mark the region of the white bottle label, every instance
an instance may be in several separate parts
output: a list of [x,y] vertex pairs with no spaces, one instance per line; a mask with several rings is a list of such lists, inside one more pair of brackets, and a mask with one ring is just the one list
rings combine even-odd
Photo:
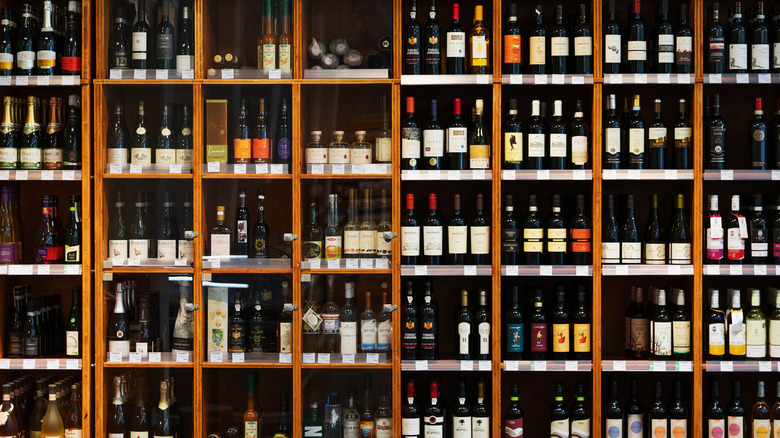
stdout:
[[627,417],[627,438],[643,438],[644,432],[644,419],[642,414],[629,414]]
[[402,418],[402,436],[416,436],[420,435],[420,418]]
[[592,53],[592,37],[587,36],[574,37],[574,48],[575,56],[590,56]]
[[773,53],[776,54],[773,58],[772,64],[773,63],[772,69],[773,68],[780,68],[780,42],[775,42],[773,45]]
[[691,243],[670,243],[670,264],[691,264]]
[[545,59],[546,55],[546,37],[542,36],[531,36],[529,40],[529,61],[530,65],[544,65],[546,61]]
[[148,259],[149,245],[149,240],[145,239],[129,239],[129,258],[135,259],[144,260]]
[[657,243],[645,242],[644,245],[644,250],[645,260],[646,264],[666,264],[666,245],[663,243]]
[[125,148],[116,148],[109,147],[107,150],[107,164],[128,164],[128,156],[129,150]]
[[471,254],[489,254],[490,231],[490,227],[470,226],[471,248]]
[[328,153],[327,148],[306,148],[305,156],[307,164],[328,164]]
[[678,354],[686,354],[691,352],[690,329],[690,321],[673,321],[672,326],[672,331],[673,353]]
[[363,148],[354,148],[350,150],[350,164],[372,164],[372,150]]
[[194,251],[193,242],[190,240],[178,240],[178,258],[183,259],[187,261],[192,261],[194,258]]
[[468,226],[447,226],[448,236],[448,250],[450,254],[467,254]]
[[729,438],[744,438],[744,417],[740,416],[727,416],[727,429]]
[[328,148],[328,162],[331,164],[350,164],[350,148]]
[[132,60],[143,60],[147,59],[147,32],[133,32],[132,35]]
[[458,330],[459,342],[458,346],[459,350],[459,354],[469,354],[469,341],[471,329],[470,323],[464,322],[459,322],[458,325]]
[[725,420],[721,419],[709,419],[708,422],[708,433],[707,438],[717,438],[728,437],[727,433],[725,429]]
[[444,153],[444,130],[423,130],[423,153],[424,157],[442,157]]
[[407,139],[402,139],[402,157],[407,159],[411,158],[420,159],[420,142],[419,137],[415,140]]
[[334,334],[339,333],[339,314],[323,314],[321,315],[322,319],[322,333]]
[[488,55],[487,46],[487,41],[485,36],[472,36],[472,59],[486,59]]
[[108,249],[108,259],[119,259],[123,260],[127,259],[128,251],[128,240],[109,240]]
[[149,148],[131,148],[131,163],[134,164],[146,165],[150,165],[152,161],[151,152],[152,150]]
[[748,68],[747,63],[747,44],[729,44],[729,70],[737,70],[739,69],[744,70]]
[[[769,353],[770,357],[775,358],[780,358],[780,321],[774,320],[769,320]],[[780,431],[780,429],[776,430]]]
[[551,37],[551,56],[569,56],[569,37]]
[[621,35],[613,35],[605,35],[604,54],[605,63],[610,64],[620,64],[622,56],[621,52],[622,48]]
[[590,431],[590,419],[586,419],[584,420],[573,420],[571,423],[571,438],[588,438],[591,436]]
[[157,245],[157,252],[158,250],[157,258],[163,260],[173,261],[177,255],[176,246],[177,240],[158,240]]
[[443,226],[423,226],[423,247],[424,255],[431,256],[439,256],[443,255]]
[[450,153],[467,153],[468,151],[467,127],[451,127],[447,129],[447,151]]
[[392,139],[385,137],[380,137],[375,139],[375,149],[376,155],[375,157],[378,162],[390,162],[392,159]]
[[490,417],[472,417],[471,426],[471,434],[472,438],[489,438],[490,434]]
[[670,436],[676,438],[687,438],[688,434],[687,419],[670,419],[669,430]]
[[377,343],[377,347],[379,351],[386,351],[391,350],[392,342],[392,321],[389,319],[378,324]]
[[532,158],[535,157],[545,157],[545,134],[528,134],[528,156]]
[[602,242],[602,263],[607,264],[615,264],[620,263],[620,254],[621,244],[618,242]]
[[550,438],[569,438],[569,421],[567,417],[567,419],[551,421],[550,426]]
[[637,155],[645,152],[645,132],[643,128],[629,128],[629,147],[630,153]]
[[573,164],[578,165],[582,165],[588,162],[588,152],[587,148],[588,144],[588,138],[585,136],[571,136],[571,160]]
[[566,157],[567,136],[565,133],[550,133],[550,157]]
[[79,355],[79,331],[66,331],[66,356],[75,356]]
[[641,262],[641,250],[642,244],[639,242],[621,242],[621,263],[633,264]]
[[359,252],[361,256],[366,256],[373,257],[376,253],[375,243],[376,241],[376,230],[367,230],[365,231],[359,231]]
[[[287,322],[285,323],[280,323],[279,328],[279,334],[280,352],[284,353],[288,353],[292,352],[292,323]],[[342,349],[343,347],[343,339],[342,337]]]
[[486,322],[482,322],[478,324],[479,344],[479,355],[486,355],[490,354],[490,323]]
[[341,352],[343,354],[356,354],[357,350],[357,322],[350,322],[340,321],[340,330]]
[[401,227],[402,256],[420,256],[420,227]]
[[360,254],[360,236],[359,231],[351,231],[344,231],[343,247],[344,255],[357,256]]
[[746,333],[747,358],[764,358],[766,355],[766,320],[759,320],[747,319],[746,324],[747,335]]
[[752,58],[752,62],[751,69],[756,70],[769,69],[769,44],[753,44],[751,49]]
[[674,57],[675,53],[674,48],[674,35],[663,34],[658,36],[658,59],[659,63],[665,64],[669,64],[674,63]]
[[211,234],[211,256],[230,256],[230,234]]
[[623,433],[623,418],[619,419],[606,419],[606,436],[613,438],[623,438],[624,434]]
[[452,416],[452,424],[453,438],[471,438],[471,429],[472,417],[460,417]]
[[627,50],[627,57],[629,61],[646,61],[647,55],[647,45],[646,41],[628,41]]
[[377,349],[377,325],[376,320],[362,320],[361,323],[361,347],[362,351],[373,351]]
[[672,353],[672,322],[653,322],[653,342],[655,354],[659,356],[670,356]]
[[466,52],[466,36],[465,32],[446,32],[446,57],[451,58],[465,58]]

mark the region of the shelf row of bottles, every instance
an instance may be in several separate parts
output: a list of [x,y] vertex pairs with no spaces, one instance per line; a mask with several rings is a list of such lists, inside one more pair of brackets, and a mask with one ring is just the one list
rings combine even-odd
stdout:
[[780,429],[780,381],[777,387],[777,401],[770,407],[767,401],[768,384],[763,381],[756,381],[755,402],[748,413],[742,400],[742,385],[739,379],[733,378],[731,382],[731,389],[730,398],[725,404],[721,404],[719,382],[716,378],[711,378],[709,382],[709,394],[704,406],[704,423],[707,436],[731,435],[756,436],[774,436]]
[[628,437],[670,437],[687,437],[689,433],[689,411],[683,399],[682,383],[678,380],[673,380],[672,387],[672,396],[668,404],[663,402],[662,381],[654,380],[652,386],[652,400],[647,406],[645,411],[639,399],[640,394],[637,379],[631,378],[629,397],[624,406],[619,402],[618,381],[613,379],[608,382],[609,395],[604,397],[605,401],[602,412],[604,419],[604,428],[607,436],[619,438]]
[[33,389],[33,379],[27,375],[7,382],[3,384],[3,401],[0,407],[0,411],[3,415],[3,421],[0,425],[0,432],[5,436],[13,437],[20,436],[52,436],[74,438],[81,437],[83,432],[82,401],[81,397],[82,385],[72,377],[66,377],[56,380],[51,377],[38,379]]
[[[709,307],[704,316],[705,332],[705,359],[716,361],[720,360],[739,361],[745,360],[760,361],[780,358],[780,303],[776,289],[771,288],[762,294],[762,290],[757,288],[748,288],[745,295],[738,289],[728,289],[723,297],[724,304],[728,303],[728,307],[721,307],[721,295],[718,289],[709,289]],[[742,296],[749,299],[749,306],[742,307]]]
[[640,287],[631,287],[631,303],[625,314],[625,343],[626,357],[637,359],[672,360],[683,361],[691,359],[691,319],[685,304],[685,290],[672,287],[668,289],[669,293],[665,289],[650,287],[652,299],[645,307],[644,298],[644,289]]
[[737,194],[731,196],[731,203],[729,215],[720,216],[719,195],[708,195],[708,209],[704,219],[705,241],[704,264],[740,264],[747,263],[760,264],[773,263],[780,259],[780,234],[776,230],[780,230],[780,216],[777,212],[778,206],[772,206],[773,215],[769,220],[763,212],[763,196],[761,192],[751,195],[742,195],[742,199],[746,198],[750,200],[747,207],[741,201],[741,196]]
[[129,373],[115,376],[113,380],[113,397],[108,404],[108,411],[106,417],[107,434],[113,438],[127,438],[139,436],[151,436],[156,438],[169,437],[178,437],[182,432],[182,423],[186,417],[182,415],[181,411],[175,392],[173,375],[160,381],[158,401],[154,410],[149,404],[151,388],[147,377],[142,374]]

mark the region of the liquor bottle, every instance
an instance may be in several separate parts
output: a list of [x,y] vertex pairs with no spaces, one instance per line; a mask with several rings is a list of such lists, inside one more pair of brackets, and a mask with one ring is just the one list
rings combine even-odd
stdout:
[[720,23],[719,2],[713,3],[709,23],[706,30],[705,54],[706,58],[706,65],[705,69],[706,73],[724,73],[726,64],[725,45],[725,35],[724,30]]
[[418,355],[419,339],[419,330],[418,311],[417,307],[414,303],[414,296],[413,285],[411,281],[407,281],[405,286],[406,290],[406,298],[407,302],[401,307],[401,316],[402,320],[401,327],[402,331],[401,338],[401,348],[402,360],[416,360]]
[[569,46],[570,44],[567,29],[563,24],[563,6],[559,4],[555,7],[554,24],[550,31],[550,61],[551,73],[556,74],[566,74],[568,66]]
[[[668,135],[666,125],[661,119],[661,99],[655,99],[654,104],[654,117],[648,126],[647,130],[649,151],[647,165],[649,169],[666,169],[666,152]],[[668,68],[671,69],[671,63]]]
[[688,4],[682,3],[680,7],[679,23],[675,32],[675,72],[679,74],[690,74],[693,63],[693,35],[691,30],[688,26],[688,17],[689,15]]
[[441,74],[441,30],[436,18],[435,0],[430,0],[429,18],[424,27],[423,32],[423,55],[424,65],[423,74]]
[[244,316],[245,313],[242,304],[242,300],[237,296],[234,303],[233,310],[233,314],[229,321],[228,330],[229,335],[228,350],[229,353],[242,353],[246,352],[247,338],[247,322]]
[[618,401],[618,382],[614,378],[609,381],[610,394],[604,409],[605,425],[606,434],[611,437],[620,438],[624,438],[624,424],[623,411]]
[[58,403],[58,385],[52,384],[48,384],[48,403],[46,411],[42,419],[41,426],[41,437],[61,437],[65,435],[64,423],[60,411]]
[[620,253],[620,259],[622,264],[636,264],[641,262],[641,251],[642,245],[636,224],[634,205],[634,199],[633,195],[627,195],[627,210],[624,224],[620,231],[620,240],[621,244]]
[[461,212],[461,199],[460,194],[455,194],[453,204],[453,214],[447,222],[447,263],[451,265],[464,265],[468,248],[468,229],[466,221]]
[[174,68],[174,31],[173,26],[169,20],[169,4],[168,0],[162,0],[161,10],[160,8],[161,20],[157,27],[155,37],[155,46],[156,68],[169,70]]
[[490,265],[490,227],[491,221],[489,216],[485,214],[484,205],[484,198],[480,192],[477,196],[475,216],[470,220],[469,232],[471,263],[477,265]]
[[672,326],[672,355],[675,360],[690,360],[691,354],[691,321],[690,316],[685,310],[685,292],[681,289],[672,290],[675,295],[675,302],[676,306],[674,306],[671,314]]
[[723,408],[721,405],[719,397],[719,387],[718,380],[711,377],[710,380],[710,393],[709,401],[704,410],[705,416],[707,420],[706,426],[707,432],[707,437],[713,437],[719,434],[723,435],[726,430],[726,423]]
[[[350,164],[372,164],[372,156],[373,148],[371,144],[365,140],[366,131],[360,131],[355,131],[355,135],[356,141],[352,143],[350,153]],[[287,142],[287,149],[289,152],[289,138],[286,138]]]
[[329,194],[329,205],[327,226],[325,229],[325,259],[340,259],[342,256],[342,230],[338,222],[338,194]]
[[728,402],[725,409],[726,415],[726,428],[732,436],[739,436],[745,434],[745,425],[744,418],[745,412],[744,407],[741,401],[741,385],[738,379],[734,378],[732,381],[731,398]]
[[42,169],[43,159],[42,149],[43,144],[40,124],[36,120],[36,113],[37,99],[32,96],[28,96],[27,101],[27,116],[23,131],[22,139],[19,151],[19,160],[21,169]]
[[[502,265],[518,265],[519,241],[519,232],[518,222],[515,216],[514,209],[513,195],[506,195],[504,204],[505,212],[503,217],[501,226],[502,234]],[[460,203],[459,195],[456,195]]]
[[172,395],[173,389],[170,383],[166,380],[162,380],[160,384],[160,397],[158,406],[155,412],[155,424],[153,430],[153,438],[169,438],[177,435],[173,424],[172,413]]
[[420,256],[420,246],[421,222],[414,212],[414,194],[410,193],[406,195],[406,214],[402,217],[401,224],[401,247],[402,245],[401,262],[402,265],[415,265],[419,262]]
[[1,406],[0,404],[0,410],[4,415],[5,419],[4,423],[0,426],[0,435],[8,437],[15,437],[19,435],[21,420],[17,419],[15,414],[13,412],[16,406],[12,401],[12,396],[15,392],[12,388],[12,384],[6,382],[3,386],[3,401]]
[[668,236],[667,235],[668,248],[666,252],[668,255],[670,264],[690,264],[692,255],[691,240],[687,228],[687,223],[684,216],[684,203],[683,194],[677,194],[674,208],[672,214],[672,218]]
[[264,352],[264,345],[267,340],[265,332],[265,322],[263,318],[263,310],[259,293],[253,291],[254,300],[252,313],[248,323],[248,335],[249,333],[247,349],[249,352],[260,353]]
[[748,68],[748,51],[746,35],[746,30],[742,23],[742,2],[736,2],[728,31],[728,73],[746,73]]
[[176,163],[176,159],[177,153],[175,149],[173,132],[170,128],[169,117],[172,112],[168,103],[164,103],[161,118],[160,130],[155,145],[155,161],[157,169],[167,169],[172,164]]
[[231,241],[232,231],[225,224],[225,206],[217,206],[217,222],[216,226],[212,228],[210,237],[211,249],[211,257],[226,256],[230,256],[232,243]]
[[752,208],[753,212],[747,220],[749,240],[749,255],[752,263],[759,264],[766,263],[769,255],[768,246],[769,248],[769,232],[766,219],[763,214],[762,195],[758,193],[754,195],[754,200]]
[[424,408],[423,415],[425,421],[423,425],[423,436],[430,437],[442,437],[446,436],[444,423],[445,411],[438,403],[439,392],[437,379],[430,382],[430,400],[428,405]]
[[[641,16],[641,7],[640,0],[632,0],[632,15],[630,19],[626,30],[627,34],[627,59],[628,73],[645,73],[647,58],[647,43],[645,35],[645,26]],[[635,102],[638,100],[635,96]]]
[[330,275],[327,278],[327,290],[326,301],[322,308],[321,316],[322,320],[323,353],[340,353],[339,341],[340,335],[339,312],[340,310],[335,301],[334,277]]
[[116,192],[114,206],[114,212],[111,216],[108,228],[108,258],[115,260],[119,260],[124,261],[128,256],[128,241],[129,231],[125,222],[124,211],[124,198],[122,190]]
[[569,248],[571,255],[572,263],[576,265],[591,265],[591,225],[590,221],[585,214],[585,200],[584,195],[577,195],[576,214],[569,222],[570,243]]
[[[407,115],[402,121],[401,125],[402,151],[402,170],[417,170],[422,167],[419,161],[421,157],[421,141],[422,133],[420,124],[415,117],[414,97],[407,97],[406,102],[406,109]],[[410,74],[419,74],[419,72]]]
[[542,293],[539,289],[534,292],[534,309],[530,316],[530,342],[531,360],[546,360],[549,351],[548,338],[548,322],[547,317],[543,309],[543,302]]
[[312,402],[310,406],[310,415],[303,422],[303,436],[307,438],[321,438],[324,436],[323,423],[323,419],[319,417],[319,404],[316,402]]
[[130,152],[130,162],[133,164],[138,164],[144,167],[150,166],[152,162],[152,151],[151,146],[148,141],[148,132],[145,121],[144,105],[144,101],[139,101],[138,112],[138,120],[137,125],[132,137],[132,144]]
[[725,122],[720,115],[720,98],[719,94],[715,94],[712,99],[712,114],[710,118],[705,121],[705,144],[708,156],[708,169],[722,170],[725,164],[726,142],[726,126]]
[[676,169],[689,169],[690,165],[692,146],[692,126],[686,118],[685,103],[685,99],[679,99],[679,105],[678,118],[675,123],[673,133],[674,133],[673,142],[674,149],[673,158],[673,167]]
[[[110,316],[107,329],[108,349],[109,353],[119,353],[124,361],[129,357],[130,347],[130,339],[128,322],[124,307],[124,284],[120,282],[116,284],[116,297],[114,310]],[[31,314],[28,310],[28,316]]]
[[[343,418],[341,423],[344,438],[355,438],[360,436],[360,415],[356,408],[355,396],[356,388],[352,386],[348,394],[348,404],[343,413]],[[332,435],[330,436],[338,437],[342,435]]]
[[556,293],[556,303],[554,308],[551,313],[552,327],[552,348],[554,360],[565,360],[570,357],[571,349],[571,323],[568,311],[565,306],[565,291],[562,286],[558,286]]
[[422,28],[420,24],[417,20],[417,0],[410,0],[410,18],[405,25],[404,30],[404,41],[403,45],[404,59],[404,63],[403,74],[407,74],[416,75],[421,74],[422,66]]
[[517,170],[521,169],[523,165],[523,127],[517,117],[517,99],[510,99],[508,115],[504,123],[503,130],[504,135],[503,142],[503,154],[502,169]]
[[[357,351],[357,314],[355,309],[352,304],[352,300],[354,297],[354,283],[345,283],[345,304],[339,309],[337,325],[339,337],[340,351],[343,354],[355,354]],[[330,325],[332,325],[333,317],[330,315]]]
[[458,360],[472,360],[471,350],[472,340],[472,316],[468,306],[468,290],[462,289],[460,293],[460,306],[457,307],[455,313],[455,331],[458,335],[458,340],[455,353]]
[[274,31],[273,1],[265,0],[263,10],[263,33],[257,39],[257,68],[266,72],[277,68],[277,52],[277,40]]
[[577,100],[575,104],[575,109],[574,118],[569,127],[569,137],[570,139],[569,154],[571,162],[571,168],[576,169],[585,169],[588,164],[588,144],[589,128],[584,119],[582,104],[582,100]]
[[385,291],[382,292],[382,305],[381,310],[377,318],[377,350],[381,353],[391,354],[392,346],[392,312],[398,307],[388,303],[388,293]]
[[639,95],[634,95],[632,109],[628,127],[629,137],[628,161],[629,169],[640,169],[644,168],[645,160],[645,151],[646,135],[644,122],[640,114],[641,109],[640,104],[640,99]]
[[604,214],[605,218],[602,234],[602,264],[615,264],[620,263],[621,257],[621,244],[619,238],[619,233],[617,223],[615,216],[614,201],[614,195],[609,194],[607,198],[607,207]]
[[604,59],[603,74],[616,74],[620,72],[620,69],[622,56],[621,52],[623,48],[621,40],[621,31],[619,26],[616,21],[615,12],[615,0],[608,0],[608,12],[606,22],[603,29],[604,37]]
[[661,398],[661,383],[659,380],[655,380],[653,384],[653,399],[648,408],[648,426],[655,436],[668,436],[669,427],[669,413]]
[[[765,381],[757,381],[757,393],[756,402],[752,409],[752,415],[751,417],[752,423],[751,427],[753,436],[771,436],[772,428],[769,405],[765,401]],[[763,2],[759,2],[759,11],[763,13]]]
[[704,319],[706,334],[706,348],[704,354],[706,360],[719,360],[723,359],[726,353],[725,323],[726,321],[725,314],[720,308],[720,294],[718,289],[710,289],[710,306],[705,315]]
[[506,75],[516,74],[520,74],[522,69],[522,33],[518,24],[517,7],[517,3],[509,3],[508,12],[506,22],[503,27],[503,60],[502,73]]
[[457,404],[453,407],[451,428],[454,437],[467,437],[471,436],[472,414],[470,407],[466,402],[466,382],[462,375],[458,383],[458,389]]
[[529,212],[523,220],[523,240],[524,264],[529,265],[540,265],[544,246],[543,240],[544,236],[544,229],[541,221],[538,216],[537,209],[537,200],[536,195],[529,195]]
[[401,407],[402,429],[401,433],[403,437],[413,438],[422,436],[420,424],[421,422],[421,414],[420,409],[415,400],[416,395],[415,390],[415,381],[411,379],[407,381],[406,388],[406,403]]
[[636,378],[631,378],[630,383],[630,394],[625,407],[626,421],[627,437],[632,438],[640,438],[644,436],[644,414],[643,409],[638,397],[637,384]]
[[[16,35],[16,75],[21,75],[32,76],[36,62],[35,25],[31,6],[25,3],[22,8],[22,26]],[[117,26],[123,25],[124,20],[119,24],[119,17],[116,16]],[[115,51],[119,48],[115,46]]]
[[148,59],[148,55],[151,51],[149,46],[151,29],[146,19],[146,9],[145,0],[139,0],[137,7],[137,20],[132,29],[132,68],[137,69],[144,69],[149,68]]
[[443,263],[443,251],[444,245],[443,241],[444,227],[445,222],[438,209],[436,194],[429,194],[429,209],[428,214],[423,220],[422,235],[423,233],[423,262],[427,265],[439,265]]
[[727,255],[728,263],[735,264],[741,264],[745,258],[745,241],[749,236],[745,218],[740,213],[740,202],[739,195],[732,195],[731,202],[731,211],[727,218],[725,226],[726,230]]
[[118,164],[123,165],[128,163],[129,151],[131,145],[130,138],[125,121],[123,102],[117,101],[114,108],[112,121],[107,134],[107,164]]
[[562,116],[562,100],[555,100],[554,105],[553,118],[547,127],[549,148],[549,161],[548,159],[549,168],[558,170],[565,168],[565,161],[567,153],[567,139],[566,124]]
[[654,31],[655,41],[655,73],[672,73],[674,63],[675,49],[675,39],[672,26],[668,20],[668,0],[661,1],[660,12]]
[[656,311],[653,317],[651,329],[652,335],[653,354],[656,359],[671,359],[673,344],[673,324],[672,319],[666,309],[667,295],[665,290],[661,289],[657,291],[658,294]]
[[504,419],[504,438],[515,438],[523,436],[523,412],[519,405],[519,392],[517,384],[512,384],[510,391],[510,401]]
[[242,98],[240,102],[240,108],[236,125],[236,133],[233,142],[233,153],[234,163],[239,164],[246,164],[250,162],[252,157],[252,142],[249,136],[249,129],[247,123],[247,113],[248,115],[246,99]]
[[760,170],[766,169],[767,161],[767,132],[766,125],[763,120],[762,99],[756,97],[755,102],[754,116],[749,126],[748,130],[750,145],[750,151],[751,169]]
[[437,356],[438,312],[432,301],[433,300],[430,282],[426,282],[425,286],[424,303],[419,309],[419,321],[421,329],[420,334],[420,345],[421,359],[426,360],[435,360]]
[[324,232],[323,228],[317,220],[317,203],[316,199],[310,202],[309,207],[310,214],[308,223],[304,226],[303,233],[303,240],[302,251],[304,260],[321,259],[324,252]]
[[365,292],[365,307],[360,316],[361,349],[361,352],[366,353],[372,353],[377,351],[377,319],[376,314],[371,307],[371,292]]
[[349,189],[349,203],[347,219],[347,223],[344,225],[343,250],[345,258],[356,258],[360,257],[360,236],[358,219],[357,214],[357,189],[351,188],[353,189]]
[[260,425],[261,415],[255,408],[255,381],[256,377],[255,374],[249,374],[248,379],[247,407],[243,415],[243,422],[244,438],[257,438],[262,428]]
[[741,298],[739,290],[729,290],[731,297],[731,306],[726,313],[728,338],[728,355],[731,360],[745,360],[746,356],[746,322],[743,310],[741,306]]
[[474,127],[469,138],[469,169],[488,169],[491,167],[490,162],[491,148],[490,143],[489,130],[485,129],[483,118],[484,103],[482,99],[477,99],[475,105],[475,121],[473,124]]
[[70,200],[70,214],[68,218],[68,223],[65,229],[65,248],[64,259],[65,263],[81,263],[81,204],[80,197],[75,195],[71,195]]
[[764,11],[764,2],[758,2],[756,11],[752,21],[752,26],[750,30],[750,39],[751,45],[750,49],[751,57],[751,62],[750,71],[753,73],[768,73],[770,66],[769,31],[764,22],[765,18]]
[[178,32],[176,38],[176,52],[175,56],[176,64],[176,69],[180,71],[185,70],[190,70],[194,68],[194,33],[191,7],[185,3],[180,5],[181,9],[178,25]]
[[390,406],[391,405],[388,393],[388,389],[386,385],[382,385],[380,389],[380,401],[376,412],[374,416],[375,420],[374,429],[376,438],[389,438],[393,436],[392,425],[392,410]]
[[191,237],[188,237],[193,229],[193,217],[192,196],[192,192],[185,192],[185,198],[183,204],[183,209],[184,211],[182,219],[179,225],[180,227],[178,237],[179,239],[177,243],[178,249],[177,258],[185,260],[185,264],[193,260],[194,254],[193,242]]
[[540,115],[540,102],[533,99],[531,109],[531,117],[527,126],[527,143],[525,156],[526,166],[528,169],[537,170],[543,169],[545,165],[546,145],[546,139],[544,123]]
[[[288,438],[292,437],[292,413],[290,412],[289,401],[289,392],[282,392],[280,396],[280,406],[279,415],[274,430],[274,436],[278,438]],[[326,405],[326,418],[328,411],[328,405]]]
[[663,229],[658,216],[658,198],[657,194],[651,194],[651,199],[648,217],[644,232],[642,245],[644,249],[643,254],[644,263],[649,264],[665,264],[667,256],[667,244],[664,240],[664,236]]
[[[251,257],[258,258],[270,258],[270,250],[269,246],[270,232],[268,225],[264,222],[264,204],[265,196],[263,188],[258,188],[258,195],[257,193],[258,202],[257,206],[258,212],[258,219],[253,228],[252,233],[252,240]],[[339,243],[339,256],[340,254],[340,241]],[[248,225],[248,214],[247,216],[247,227]]]
[[[546,74],[547,38],[547,30],[543,23],[543,9],[542,5],[536,5],[535,10],[535,26],[530,30],[529,45],[529,65],[531,74]],[[532,109],[532,117],[535,115]],[[535,114],[538,116],[538,110]]]
[[451,170],[462,170],[466,169],[466,162],[468,155],[468,130],[461,116],[461,99],[455,98],[453,101],[453,113],[447,129],[446,146],[447,168]]
[[745,326],[746,336],[746,358],[749,360],[763,360],[766,356],[766,346],[767,342],[766,327],[766,318],[760,307],[760,301],[761,293],[759,289],[748,289],[751,297],[751,306],[745,317],[746,322]]
[[[768,319],[768,331],[769,357],[773,359],[780,358],[780,294],[775,293],[775,303],[774,308]],[[780,420],[779,416],[777,420]]]
[[425,125],[422,132],[423,145],[424,168],[430,170],[441,170],[444,153],[444,131],[442,126],[437,119],[437,100],[431,100],[430,119]]
[[[255,126],[254,125],[251,142],[248,138],[248,129],[245,122],[242,126],[239,121],[239,129],[235,142],[240,141],[243,148],[250,147],[248,144],[251,144],[251,160],[254,163],[271,163],[271,141],[269,137],[265,107],[265,99],[260,97],[258,107],[258,114]],[[246,111],[242,115],[246,117]],[[240,115],[238,121],[242,120]]]
[[474,20],[472,28],[468,36],[469,55],[468,64],[469,74],[489,74],[489,67],[490,63],[489,58],[490,54],[489,45],[489,29],[483,23],[483,5],[475,5]]
[[377,258],[388,260],[388,264],[392,254],[392,241],[388,241],[385,237],[385,233],[392,233],[392,225],[391,225],[388,213],[387,196],[386,189],[381,189],[380,212],[380,220],[376,227],[375,244],[376,254]]
[[563,384],[559,382],[556,382],[554,392],[554,400],[550,409],[550,437],[568,437],[570,432],[569,414],[563,402]]

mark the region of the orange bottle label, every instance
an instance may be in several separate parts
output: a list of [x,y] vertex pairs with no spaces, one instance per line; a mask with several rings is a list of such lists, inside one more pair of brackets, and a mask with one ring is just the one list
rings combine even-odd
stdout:
[[521,63],[521,53],[522,55],[521,46],[521,35],[504,35],[504,63]]
[[234,139],[234,155],[235,159],[247,159],[247,160],[251,158],[251,140],[247,139]]
[[270,140],[266,138],[267,139],[252,139],[251,143],[252,155],[253,159],[269,159],[270,149]]

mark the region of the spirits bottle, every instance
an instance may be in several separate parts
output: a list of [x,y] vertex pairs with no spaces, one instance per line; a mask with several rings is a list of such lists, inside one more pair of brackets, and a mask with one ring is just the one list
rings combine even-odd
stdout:
[[358,235],[359,257],[364,258],[376,258],[376,245],[377,226],[372,217],[372,196],[371,189],[363,189],[363,220],[360,224],[358,230]]
[[264,12],[263,16],[264,20],[262,37],[258,38],[258,49],[257,53],[258,57],[257,64],[257,68],[269,73],[269,70],[277,68],[277,40],[274,31],[273,0],[266,0],[264,3]]
[[327,279],[327,290],[326,301],[322,308],[322,315],[321,313],[322,322],[323,352],[328,353],[336,353],[340,352],[339,341],[339,308],[335,301],[335,292],[334,285],[335,277],[329,275]]
[[255,409],[255,380],[256,376],[253,374],[249,374],[248,380],[247,407],[243,415],[243,422],[244,438],[258,438],[262,430],[261,423],[261,413]]
[[[248,112],[246,99],[242,98],[240,102],[240,108],[236,124],[235,136],[233,142],[233,153],[234,163],[239,164],[246,164],[250,162],[252,157],[252,142],[249,136],[249,129],[247,123],[247,118]],[[259,152],[257,156],[261,156]]]
[[341,354],[356,354],[357,350],[358,332],[358,317],[357,312],[352,303],[354,297],[354,293],[355,284],[350,282],[345,284],[345,304],[341,307],[339,315],[339,329]]
[[225,224],[225,206],[217,206],[217,225],[211,229],[211,256],[214,257],[230,256],[232,243],[231,241],[232,232]]
[[361,352],[366,353],[373,353],[377,351],[377,321],[376,314],[371,307],[371,292],[365,292],[365,307],[360,316],[361,349]]
[[[267,114],[265,110],[265,99],[260,97],[258,107],[258,116],[253,130],[251,142],[251,152],[252,162],[257,164],[270,163],[272,154],[271,151],[271,141],[269,137],[267,122]],[[242,130],[237,138],[249,138],[242,135],[244,134]]]
[[318,205],[316,199],[309,202],[309,221],[305,225],[303,231],[303,238],[302,251],[304,260],[321,259],[324,253],[324,232],[323,228],[317,220],[317,215]]

